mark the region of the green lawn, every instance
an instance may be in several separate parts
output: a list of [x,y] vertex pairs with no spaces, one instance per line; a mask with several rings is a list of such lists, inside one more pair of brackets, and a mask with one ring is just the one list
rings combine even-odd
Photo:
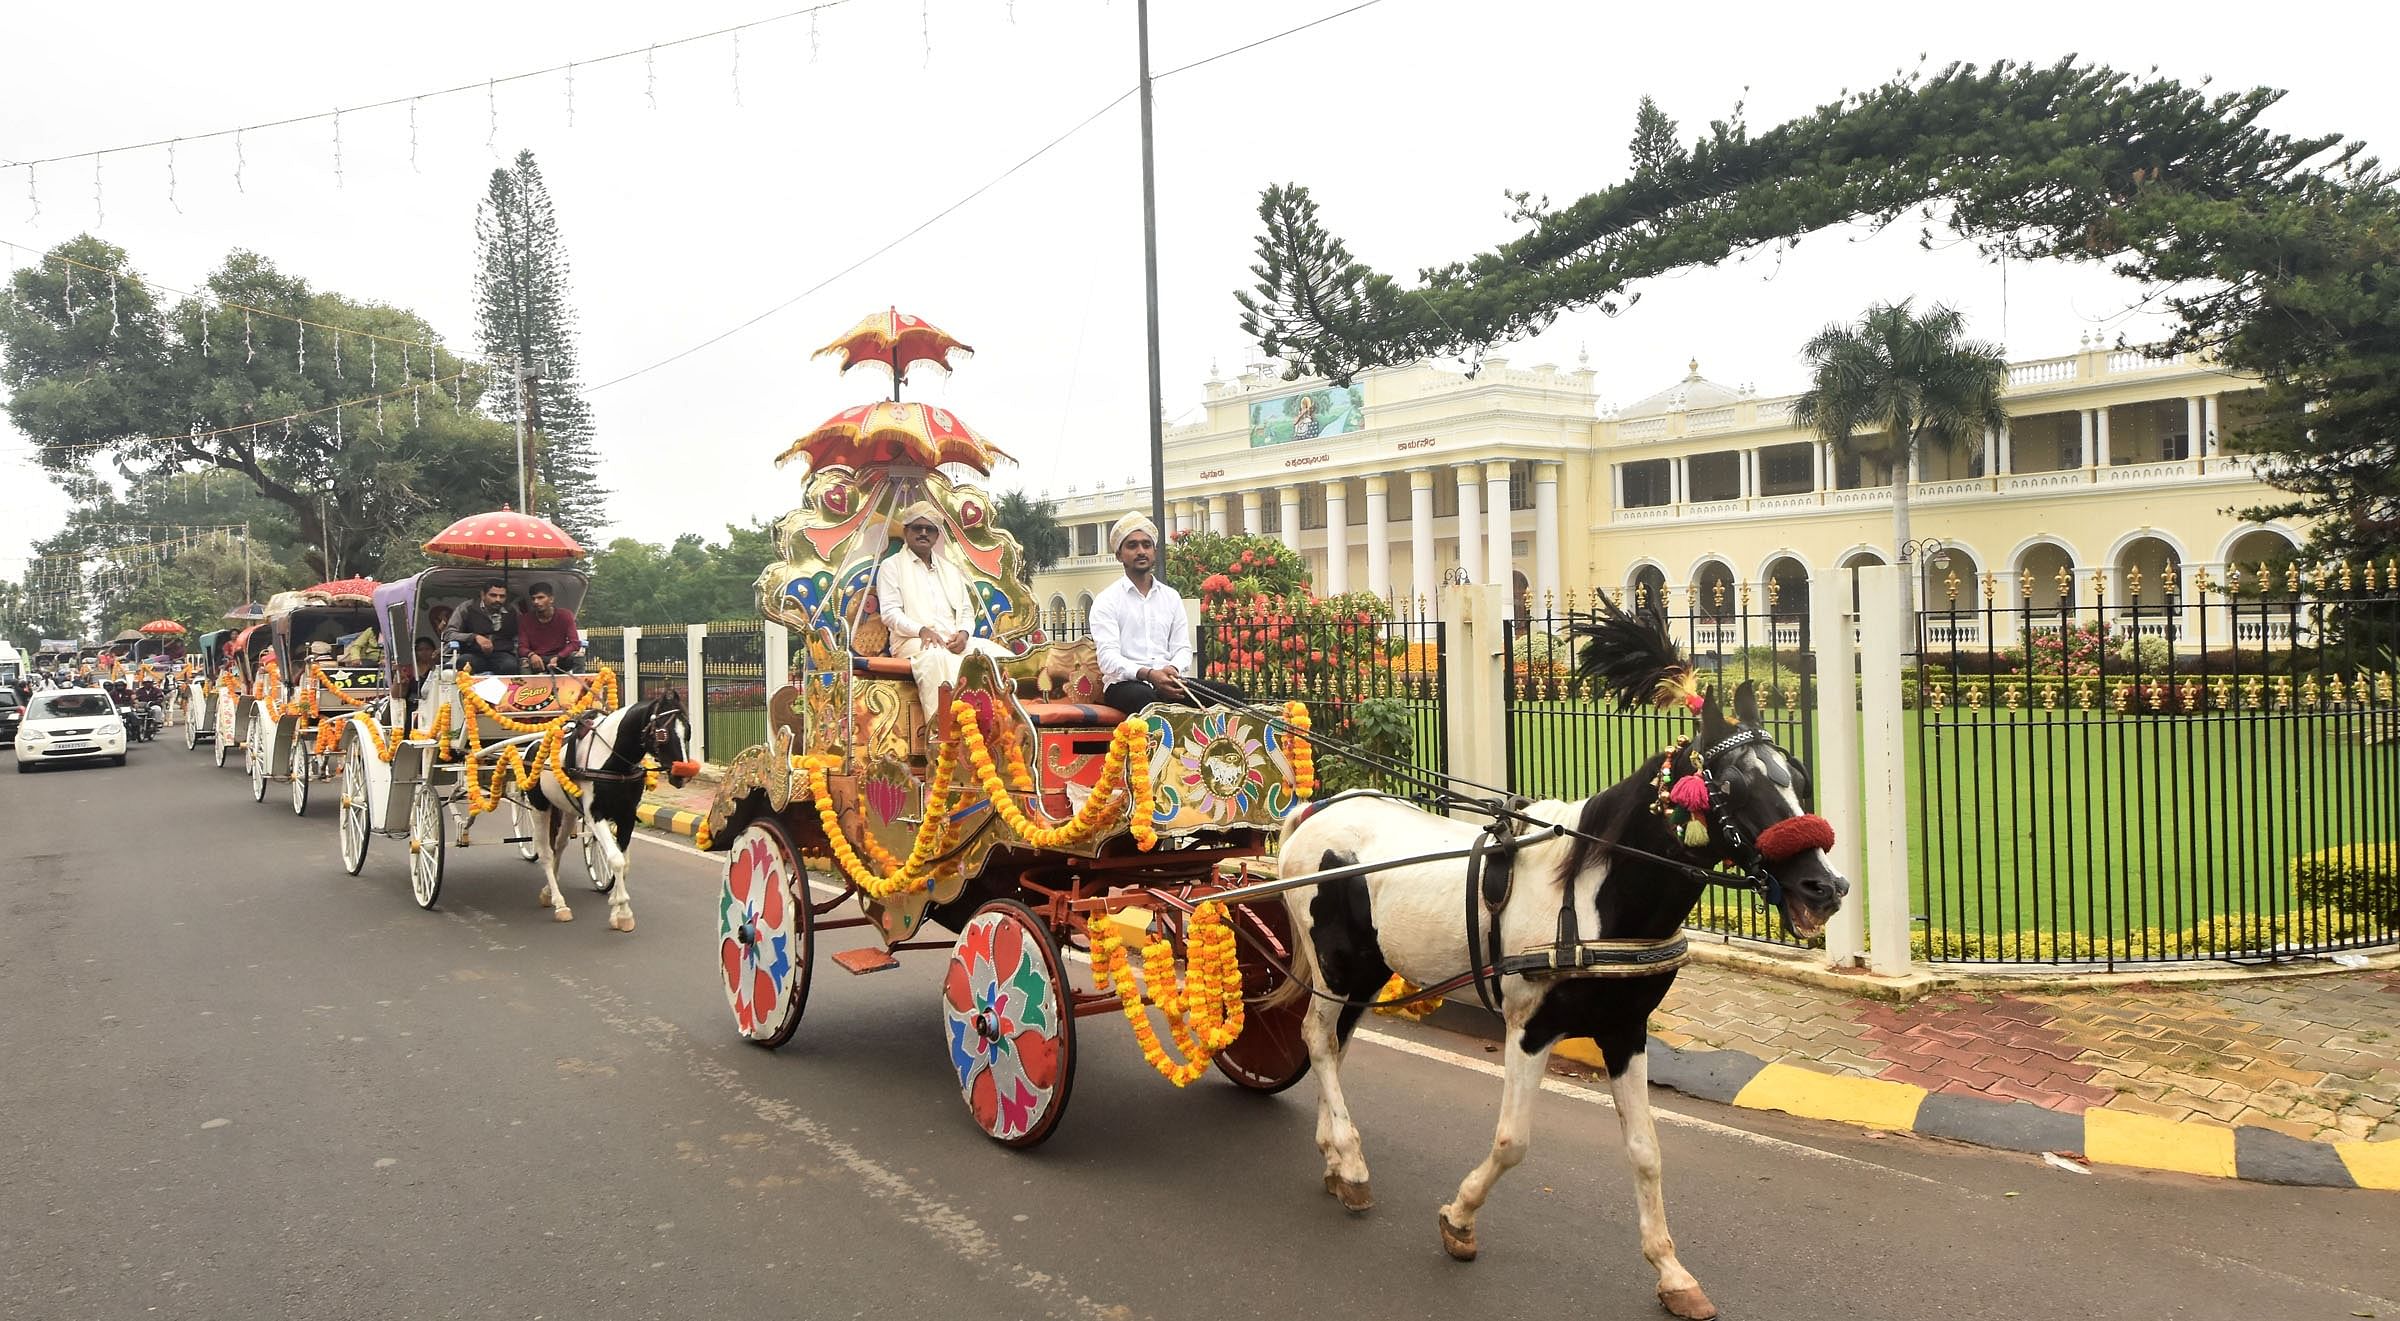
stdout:
[[[2123,958],[2199,957],[2299,940],[2325,944],[2330,933],[2292,925],[2291,860],[2334,844],[2400,840],[2400,745],[2366,743],[2368,716],[2358,713],[2281,712],[2183,717],[1955,710],[1906,714],[1912,910],[1938,932],[1968,939],[1971,956],[2006,960],[2046,958],[2052,950],[2019,938],[2020,930],[2115,938]],[[1591,793],[1633,770],[1633,747],[1655,751],[1658,735],[1626,737],[1577,704],[1537,703],[1513,714],[1517,783],[1545,796]],[[1787,747],[1799,744],[1799,720],[1787,719],[1777,733]]]

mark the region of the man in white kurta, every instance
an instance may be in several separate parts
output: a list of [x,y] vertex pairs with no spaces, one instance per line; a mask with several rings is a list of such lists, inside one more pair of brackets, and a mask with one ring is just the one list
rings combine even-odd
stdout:
[[1011,653],[991,640],[974,636],[974,617],[968,581],[963,571],[939,551],[943,534],[939,511],[928,501],[919,501],[901,513],[904,547],[879,564],[876,582],[878,612],[889,630],[889,654],[908,660],[923,712],[930,721],[935,718],[942,685],[956,683],[966,655],[975,651],[1006,661]]

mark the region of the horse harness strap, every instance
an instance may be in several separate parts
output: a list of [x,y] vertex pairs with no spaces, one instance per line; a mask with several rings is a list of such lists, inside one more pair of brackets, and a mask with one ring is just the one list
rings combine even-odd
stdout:
[[1469,972],[1479,1001],[1495,1013],[1500,1009],[1501,981],[1504,976],[1598,978],[1653,976],[1677,970],[1689,960],[1689,938],[1680,932],[1658,939],[1581,939],[1572,877],[1563,878],[1556,938],[1552,945],[1511,955],[1502,955],[1502,915],[1513,892],[1515,852],[1530,841],[1515,837],[1525,800],[1517,800],[1495,814],[1493,822],[1478,834],[1468,853],[1465,901]]
[[582,764],[590,745],[596,738],[598,720],[588,712],[576,718],[576,727],[570,737],[575,749],[574,764],[564,768],[568,778],[581,781],[626,782],[646,779],[648,771],[637,762],[628,770],[620,771],[605,769],[605,763],[616,755],[612,747],[602,759],[602,767],[588,767]]

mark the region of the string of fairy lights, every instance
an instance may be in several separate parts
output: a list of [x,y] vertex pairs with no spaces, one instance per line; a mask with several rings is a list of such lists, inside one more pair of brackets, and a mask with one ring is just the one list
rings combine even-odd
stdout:
[[42,554],[26,558],[19,582],[18,605],[27,621],[53,626],[80,627],[91,604],[129,594],[172,567],[184,556],[200,550],[229,555],[241,549],[248,528],[242,524],[151,524],[101,523],[78,525],[76,532],[103,538],[138,536],[143,540],[119,540],[81,550]]

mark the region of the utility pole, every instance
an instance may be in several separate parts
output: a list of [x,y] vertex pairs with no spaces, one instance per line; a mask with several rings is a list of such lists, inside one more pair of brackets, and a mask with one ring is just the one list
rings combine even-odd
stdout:
[[253,588],[251,556],[250,523],[246,519],[242,524],[243,567],[244,575],[244,605],[248,604],[255,599]]
[[332,581],[338,576],[333,556],[329,508],[329,502],[326,497],[320,496],[320,521],[326,581]]
[[1148,0],[1137,0],[1137,31],[1139,50],[1139,114],[1141,135],[1149,405],[1148,418],[1151,471],[1151,518],[1163,538],[1166,525],[1163,448],[1163,402],[1153,130],[1153,101],[1148,39]]

